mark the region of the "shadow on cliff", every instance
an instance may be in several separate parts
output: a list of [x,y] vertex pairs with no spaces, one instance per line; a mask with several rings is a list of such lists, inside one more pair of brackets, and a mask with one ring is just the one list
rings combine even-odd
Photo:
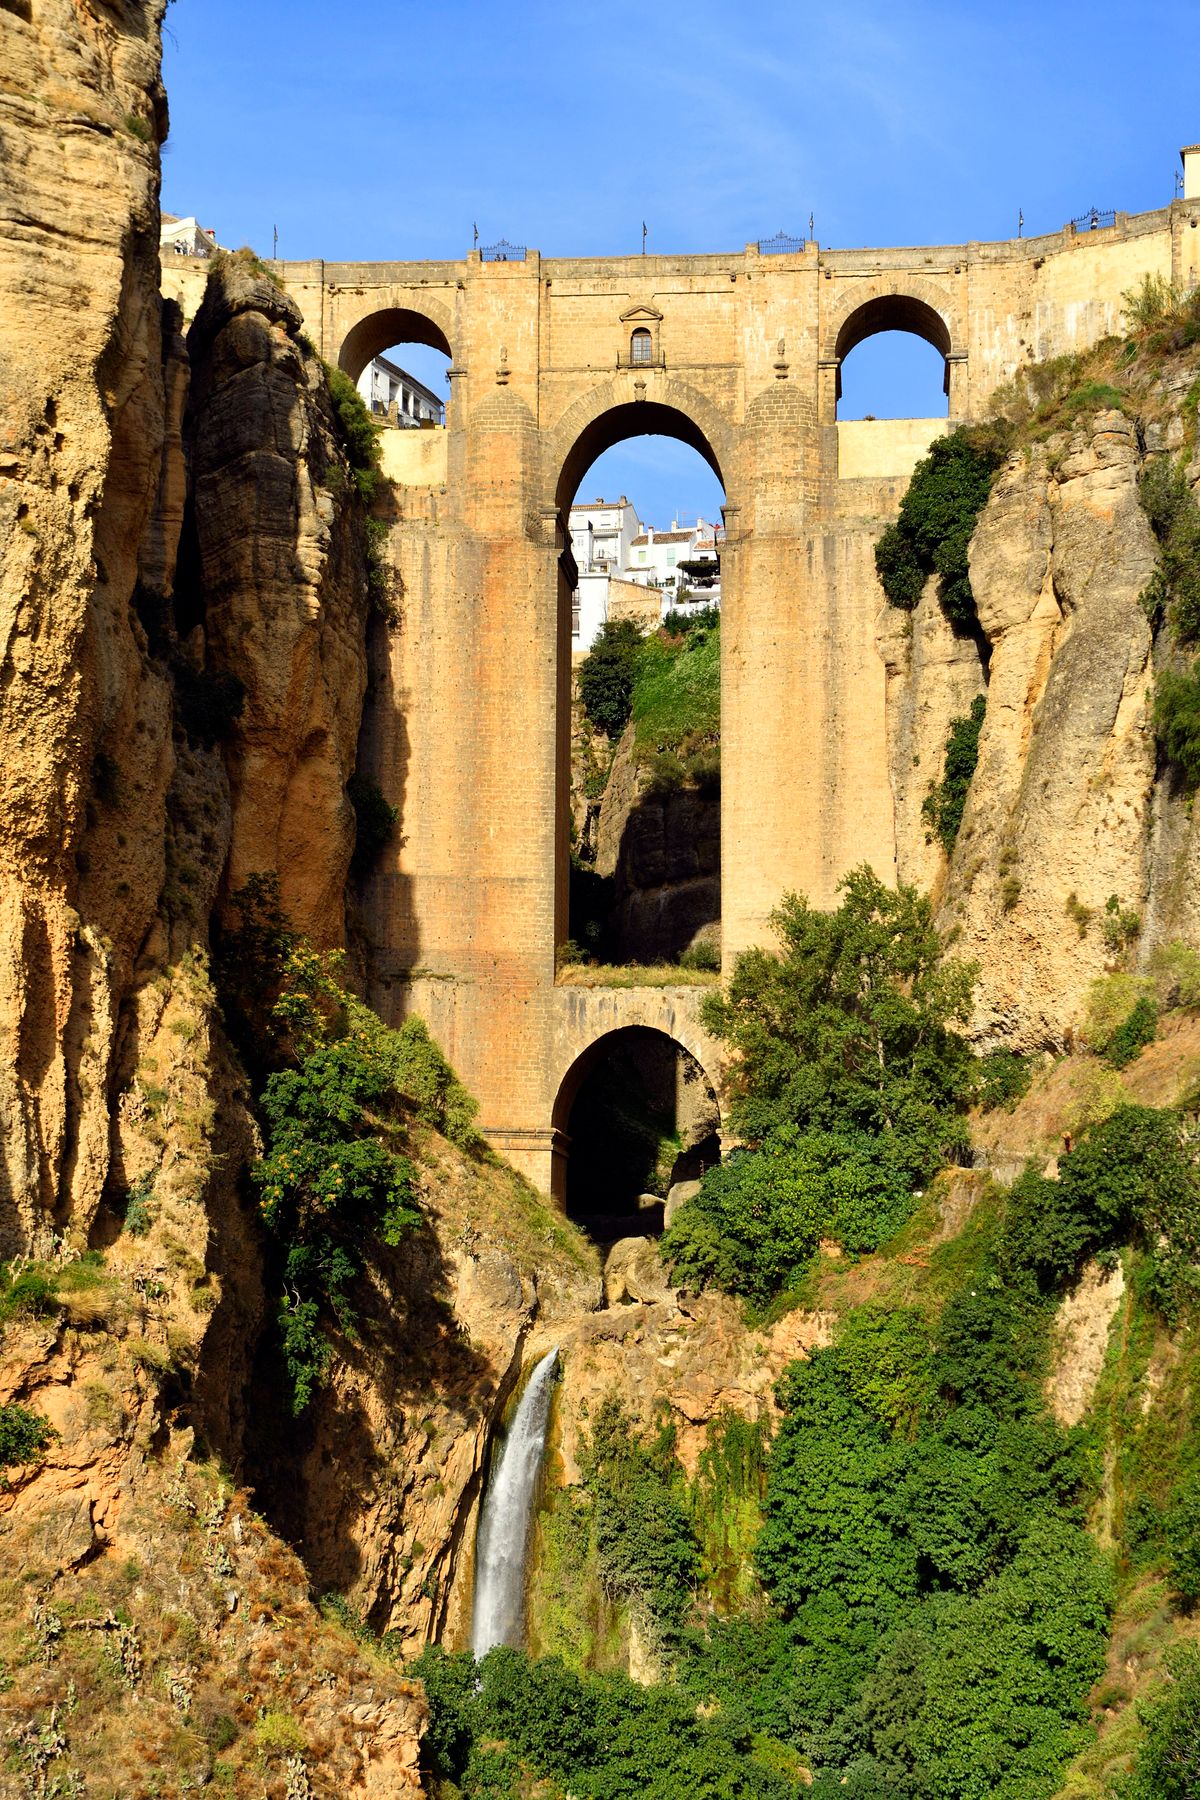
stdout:
[[[350,1590],[364,1574],[363,1553],[353,1528],[365,1526],[395,1567],[370,1583],[382,1623],[401,1579],[400,1548],[405,1506],[427,1453],[421,1425],[435,1402],[452,1411],[466,1430],[492,1409],[504,1372],[474,1346],[453,1311],[449,1273],[433,1227],[424,1222],[398,1248],[376,1247],[355,1295],[359,1315],[354,1333],[335,1337],[329,1379],[299,1418],[294,1417],[276,1333],[269,1328],[261,1339],[252,1379],[258,1409],[246,1437],[244,1472],[270,1525],[295,1546],[308,1568],[315,1590]],[[427,1470],[419,1479],[439,1479]]]
[[721,916],[720,780],[706,784],[650,785],[632,804],[621,830],[614,874],[605,877],[583,863],[573,863],[571,882],[571,937],[600,961],[657,963],[674,961],[700,938],[712,938]]

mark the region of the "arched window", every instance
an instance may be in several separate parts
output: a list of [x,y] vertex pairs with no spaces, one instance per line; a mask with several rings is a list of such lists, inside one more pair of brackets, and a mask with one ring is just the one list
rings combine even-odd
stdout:
[[632,332],[630,352],[632,364],[650,365],[653,359],[653,342],[651,332],[642,326]]

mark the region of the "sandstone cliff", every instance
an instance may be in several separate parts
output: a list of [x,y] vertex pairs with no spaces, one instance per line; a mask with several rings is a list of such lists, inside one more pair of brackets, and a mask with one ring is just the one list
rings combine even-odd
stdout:
[[[1169,771],[1159,768],[1152,720],[1154,667],[1172,654],[1166,630],[1155,645],[1140,599],[1157,565],[1158,547],[1138,495],[1138,475],[1161,446],[1163,394],[1149,395],[1150,421],[1116,409],[1082,417],[1075,426],[1013,452],[1000,474],[971,541],[970,568],[983,644],[952,632],[942,616],[933,581],[912,616],[884,611],[879,638],[889,675],[888,705],[900,879],[941,890],[941,926],[954,936],[956,953],[980,962],[975,1028],[983,1045],[1003,1042],[1020,1049],[1059,1049],[1083,1018],[1087,988],[1115,962],[1103,928],[1110,901],[1142,922],[1135,957],[1144,967],[1157,943],[1196,937],[1197,848],[1189,811]],[[949,725],[986,686],[987,700],[976,768],[950,866],[920,816],[921,801],[938,774]]]

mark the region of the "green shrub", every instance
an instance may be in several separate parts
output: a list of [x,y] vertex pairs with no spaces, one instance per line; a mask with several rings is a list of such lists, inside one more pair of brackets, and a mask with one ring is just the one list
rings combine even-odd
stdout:
[[939,597],[947,617],[957,627],[970,628],[975,622],[974,600],[970,587],[967,556],[970,540],[1004,454],[1002,438],[996,430],[960,429],[935,441],[913,473],[896,522],[883,533],[876,550],[876,568],[889,603],[910,610],[917,604],[929,575],[939,576]]
[[1194,1800],[1200,1789],[1200,1648],[1187,1642],[1169,1650],[1165,1664],[1166,1679],[1138,1710],[1144,1732],[1132,1773],[1120,1790],[1121,1800]]
[[55,1283],[44,1271],[36,1268],[27,1268],[12,1276],[8,1270],[4,1270],[4,1284],[0,1292],[0,1319],[23,1317],[47,1317],[62,1309]]
[[386,520],[368,516],[364,520],[368,600],[372,612],[390,626],[398,626],[401,617],[396,595],[398,576],[388,557],[389,528]]
[[26,1465],[38,1459],[57,1434],[46,1419],[20,1404],[10,1403],[0,1406],[0,1468]]
[[674,1639],[690,1608],[700,1569],[699,1547],[689,1519],[681,1469],[675,1457],[673,1432],[668,1429],[652,1437],[640,1432],[615,1398],[609,1397],[596,1410],[589,1435],[580,1450],[580,1470],[594,1509],[594,1535],[602,1581],[609,1596],[639,1602],[665,1636]]
[[660,1245],[677,1283],[697,1290],[712,1283],[761,1305],[800,1278],[823,1237],[837,1240],[853,1251],[871,1250],[901,1227],[911,1212],[910,1186],[904,1169],[893,1164],[873,1139],[841,1132],[776,1133],[758,1150],[739,1150],[704,1176],[699,1194],[685,1203]]
[[688,780],[694,784],[703,798],[712,799],[719,797],[721,786],[721,755],[719,745],[698,751],[688,757],[685,766]]
[[922,815],[930,823],[947,854],[952,852],[962,819],[969,787],[978,759],[979,738],[986,708],[986,694],[978,694],[972,702],[969,714],[951,720],[941,778],[922,803]]
[[1083,1036],[1089,1048],[1099,1055],[1105,1055],[1116,1033],[1142,999],[1153,997],[1153,986],[1148,978],[1119,971],[1093,979],[1088,989],[1083,1030]]
[[1149,461],[1139,478],[1138,489],[1140,499],[1159,544],[1162,576],[1169,596],[1167,614],[1176,638],[1182,643],[1195,643],[1200,636],[1200,507],[1194,497],[1184,462],[1162,455]]
[[663,797],[681,790],[685,783],[686,773],[684,765],[680,758],[672,751],[660,751],[649,760],[646,769],[644,792],[649,797]]
[[841,905],[830,913],[814,910],[802,896],[788,895],[769,921],[782,951],[753,949],[739,955],[727,990],[705,997],[704,1024],[736,1052],[729,1079],[732,1130],[749,1142],[760,1142],[782,1127],[887,1137],[895,1165],[927,1177],[967,1141],[962,1114],[974,1083],[974,1058],[956,1026],[967,1018],[976,970],[945,957],[928,900],[910,887],[888,888],[866,866],[851,872],[840,882]]
[[1154,725],[1159,747],[1166,760],[1177,768],[1189,793],[1200,784],[1200,663],[1195,663],[1183,673],[1169,668],[1162,668],[1156,675]]
[[155,1189],[154,1177],[150,1172],[146,1172],[132,1183],[126,1193],[123,1212],[123,1228],[131,1235],[137,1237],[145,1236],[153,1223],[152,1205]]
[[355,384],[343,370],[326,365],[326,378],[339,435],[350,466],[351,480],[360,499],[369,504],[375,498],[380,478],[380,425],[363,400]]
[[352,872],[361,879],[374,868],[388,843],[392,840],[400,810],[388,801],[377,781],[370,776],[355,770],[347,784],[347,793],[354,811],[356,824],[355,844],[351,864]]
[[1109,895],[1105,908],[1105,912],[1101,922],[1102,934],[1106,948],[1114,955],[1119,953],[1134,943],[1140,934],[1142,926],[1141,914],[1135,909],[1122,907],[1118,895]]
[[1200,951],[1180,940],[1173,940],[1164,945],[1157,946],[1151,954],[1149,966],[1161,1003],[1168,1008],[1177,1006],[1190,1008],[1200,1003]]
[[602,627],[590,651],[580,667],[578,679],[580,697],[585,711],[594,726],[611,738],[619,737],[628,721],[632,705],[634,677],[642,636],[634,621],[607,621]]
[[1001,1108],[1011,1111],[1028,1090],[1032,1080],[1032,1066],[1028,1057],[1007,1048],[998,1048],[980,1057],[977,1074],[979,1103],[985,1112]]
[[721,954],[718,946],[705,939],[681,952],[678,959],[681,967],[692,970],[719,973],[721,965]]
[[1148,995],[1142,995],[1111,1037],[1105,1051],[1105,1060],[1115,1069],[1123,1069],[1134,1060],[1143,1048],[1153,1042],[1157,1034],[1158,1013],[1155,1001]]

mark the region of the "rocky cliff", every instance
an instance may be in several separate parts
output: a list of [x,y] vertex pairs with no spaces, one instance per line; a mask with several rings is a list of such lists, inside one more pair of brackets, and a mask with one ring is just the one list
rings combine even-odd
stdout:
[[[900,879],[941,892],[941,926],[981,968],[974,1025],[982,1044],[1059,1050],[1082,1021],[1088,987],[1095,978],[1123,963],[1146,967],[1157,945],[1197,938],[1197,847],[1190,810],[1173,772],[1159,761],[1152,718],[1155,672],[1173,657],[1170,630],[1154,635],[1142,599],[1158,566],[1159,548],[1139,496],[1139,478],[1152,461],[1183,441],[1179,405],[1195,374],[1189,359],[1131,394],[1124,408],[1093,411],[1014,450],[997,479],[970,546],[970,570],[980,634],[956,635],[942,615],[933,580],[912,615],[887,608],[880,619],[880,644],[888,669],[888,712]],[[951,720],[966,713],[975,694],[986,691],[986,709],[964,815],[949,865],[921,813],[922,799],[937,778]],[[1117,912],[1128,919],[1132,945],[1116,946],[1104,923]]]

